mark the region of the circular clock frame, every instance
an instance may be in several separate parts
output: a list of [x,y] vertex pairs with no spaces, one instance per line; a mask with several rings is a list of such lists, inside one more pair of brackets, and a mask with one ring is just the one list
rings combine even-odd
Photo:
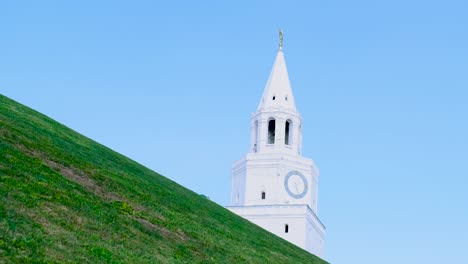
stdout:
[[[297,171],[290,171],[285,177],[284,183],[286,191],[290,196],[296,199],[298,199],[302,198],[307,194],[308,188],[307,180],[303,174],[301,172]],[[289,188],[288,182],[291,177],[296,175],[300,177],[303,182],[304,186],[304,188],[302,192],[298,194],[293,193]]]

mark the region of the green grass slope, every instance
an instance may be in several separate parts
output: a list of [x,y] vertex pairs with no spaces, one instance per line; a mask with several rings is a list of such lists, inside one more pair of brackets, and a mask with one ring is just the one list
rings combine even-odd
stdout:
[[129,159],[91,140],[47,117],[12,100],[0,95],[0,263],[61,263],[65,262],[86,263],[327,263],[322,260],[248,222],[220,206]]

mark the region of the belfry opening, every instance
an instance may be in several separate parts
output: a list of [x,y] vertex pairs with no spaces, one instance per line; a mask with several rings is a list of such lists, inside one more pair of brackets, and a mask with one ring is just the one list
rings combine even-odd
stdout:
[[276,124],[275,119],[270,119],[268,123],[268,144],[274,144],[275,142],[275,132]]

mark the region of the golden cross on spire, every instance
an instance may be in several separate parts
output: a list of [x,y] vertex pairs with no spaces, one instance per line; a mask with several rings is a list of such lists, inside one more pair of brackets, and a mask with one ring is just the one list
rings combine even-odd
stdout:
[[279,33],[279,49],[282,50],[283,44],[283,32],[280,28]]

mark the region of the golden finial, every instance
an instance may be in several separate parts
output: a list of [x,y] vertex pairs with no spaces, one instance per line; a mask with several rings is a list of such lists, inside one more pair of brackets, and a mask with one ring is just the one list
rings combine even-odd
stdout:
[[279,49],[282,50],[283,44],[283,32],[280,28],[279,33]]

